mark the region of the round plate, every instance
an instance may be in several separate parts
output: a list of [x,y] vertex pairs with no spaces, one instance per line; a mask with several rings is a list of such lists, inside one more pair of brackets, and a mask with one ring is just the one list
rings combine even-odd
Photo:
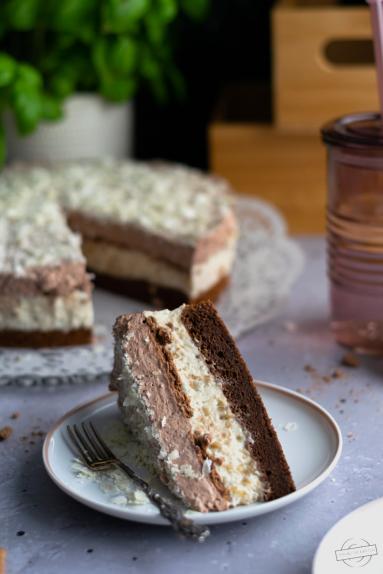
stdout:
[[[330,414],[313,401],[295,392],[265,382],[256,382],[259,391],[265,403],[281,442],[297,488],[295,492],[276,500],[237,507],[223,512],[202,513],[191,511],[190,514],[196,522],[207,524],[215,524],[240,520],[273,511],[294,502],[314,489],[328,476],[335,466],[341,454],[342,440],[340,429]],[[107,514],[130,520],[155,524],[167,524],[156,508],[149,503],[139,506],[133,505],[121,506],[112,502],[111,497],[104,493],[94,481],[79,479],[73,469],[74,455],[67,442],[66,425],[78,423],[91,418],[104,437],[108,430],[121,424],[115,394],[108,394],[73,410],[59,420],[46,437],[43,448],[43,458],[46,469],[53,481],[65,492],[82,503]],[[124,460],[129,462],[129,455],[125,454]]]
[[346,566],[353,568],[363,568],[363,573],[370,574],[383,574],[383,555],[382,551],[383,543],[382,517],[383,513],[383,497],[358,508],[339,521],[324,537],[315,555],[313,566],[313,574],[334,574],[347,571]]

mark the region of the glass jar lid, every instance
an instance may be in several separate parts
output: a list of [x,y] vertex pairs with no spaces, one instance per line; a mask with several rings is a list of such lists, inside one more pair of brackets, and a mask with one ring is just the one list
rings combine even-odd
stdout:
[[351,114],[331,121],[324,125],[321,130],[322,137],[324,142],[329,144],[347,147],[383,147],[383,121],[381,115],[377,113],[360,113],[358,114]]

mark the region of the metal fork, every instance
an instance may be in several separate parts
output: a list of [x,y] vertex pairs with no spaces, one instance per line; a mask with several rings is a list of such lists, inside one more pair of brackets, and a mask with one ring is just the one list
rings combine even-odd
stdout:
[[124,471],[145,493],[150,500],[157,506],[162,516],[168,520],[176,532],[178,532],[182,537],[202,542],[209,536],[210,532],[206,526],[200,525],[187,518],[181,508],[175,503],[167,500],[151,487],[147,482],[137,475],[133,469],[118,458],[111,450],[100,435],[91,421],[81,423],[81,429],[75,424],[67,427],[69,437],[86,466],[93,471],[101,471],[110,469],[115,465]]

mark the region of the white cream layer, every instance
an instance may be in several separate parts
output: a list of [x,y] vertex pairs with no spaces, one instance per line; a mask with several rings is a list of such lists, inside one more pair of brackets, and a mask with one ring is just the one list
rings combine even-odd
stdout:
[[91,328],[93,324],[93,308],[90,295],[81,291],[75,291],[64,297],[49,297],[45,296],[23,297],[18,298],[10,296],[6,296],[0,297],[0,330],[41,331],[48,331],[57,330],[65,332],[81,328]]
[[37,267],[58,265],[62,262],[83,262],[80,237],[72,232],[67,225],[65,218],[56,200],[52,188],[51,179],[46,171],[41,168],[18,169],[8,168],[2,171],[0,178],[0,273],[21,276],[27,275],[30,268]]
[[107,242],[90,240],[83,238],[83,251],[89,266],[93,271],[106,274],[121,279],[147,281],[160,286],[180,290],[193,299],[206,292],[230,273],[235,253],[235,239],[229,242],[226,247],[215,253],[205,261],[192,267],[191,274],[161,260],[153,258],[142,252],[123,248]]
[[221,459],[221,464],[216,464],[215,467],[224,485],[231,495],[231,506],[246,504],[264,499],[269,490],[269,485],[264,481],[257,464],[250,454],[247,445],[249,438],[232,413],[221,387],[220,381],[215,379],[208,367],[202,355],[193,341],[183,323],[181,317],[183,306],[173,311],[146,312],[145,315],[154,317],[158,324],[168,331],[171,326],[171,342],[167,346],[171,354],[182,383],[183,389],[189,400],[193,414],[190,420],[193,432],[211,435],[212,441],[207,447],[207,453],[208,457],[205,461],[203,471],[210,471],[210,460]]
[[58,193],[65,208],[71,211],[77,211],[121,223],[131,222],[160,235],[181,237],[186,241],[193,243],[202,237],[220,223],[231,210],[232,201],[226,183],[218,178],[205,175],[199,171],[180,165],[157,166],[153,163],[130,161],[90,161],[83,160],[55,166],[51,173],[53,187]]

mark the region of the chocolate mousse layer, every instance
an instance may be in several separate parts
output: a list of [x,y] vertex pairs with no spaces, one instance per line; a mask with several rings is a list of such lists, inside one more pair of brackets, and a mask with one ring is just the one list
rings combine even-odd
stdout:
[[223,392],[236,418],[252,439],[247,446],[270,484],[271,491],[269,498],[274,499],[293,492],[295,488],[291,473],[272,423],[268,415],[249,371],[234,342],[226,327],[218,315],[212,303],[204,302],[197,305],[186,305],[182,313],[182,320],[191,337],[203,356],[210,369],[221,383]]
[[0,273],[0,292],[1,296],[6,296],[10,295],[30,297],[38,295],[64,296],[68,295],[74,291],[79,290],[90,294],[92,289],[90,277],[85,270],[85,264],[81,262],[64,262],[54,266],[38,266],[27,269],[23,275],[19,276],[6,273]]
[[[118,317],[114,329],[114,334],[117,346],[122,346],[116,354],[111,380],[111,389],[119,391],[119,406],[126,408],[126,400],[129,400],[132,384],[146,410],[146,420],[132,419],[140,411],[140,404],[132,403],[128,415],[132,432],[136,434],[138,440],[143,439],[143,431],[147,441],[149,418],[151,438],[148,444],[154,460],[158,461],[159,469],[162,479],[176,495],[181,496],[190,507],[203,512],[211,510],[223,510],[229,507],[228,495],[215,472],[206,476],[201,473],[203,454],[198,438],[193,435],[189,421],[191,414],[187,398],[183,393],[181,384],[171,356],[165,349],[166,333],[142,313]],[[124,389],[124,365],[125,357],[129,357],[129,378]]]

